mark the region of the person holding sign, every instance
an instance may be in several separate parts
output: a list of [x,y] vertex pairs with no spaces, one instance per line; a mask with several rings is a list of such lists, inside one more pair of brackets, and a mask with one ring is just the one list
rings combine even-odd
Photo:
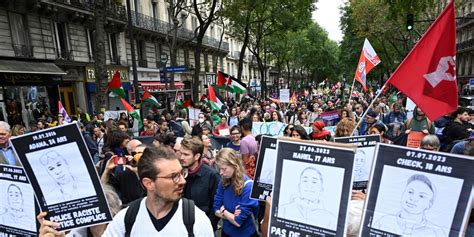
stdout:
[[428,220],[427,220],[425,212],[429,210],[433,206],[436,196],[436,189],[434,184],[425,175],[419,174],[415,174],[408,178],[406,186],[401,198],[401,210],[397,214],[391,215],[386,215],[375,221],[373,228],[380,229],[392,233],[405,236],[431,236],[436,237],[445,235],[441,228]]
[[252,181],[245,173],[241,158],[237,152],[229,148],[224,148],[217,154],[216,161],[219,168],[219,172],[222,178],[219,184],[214,200],[214,211],[216,216],[223,219],[222,236],[240,236],[244,237],[253,236],[258,236],[253,221],[258,214],[258,200],[250,199],[250,195],[252,186]]
[[228,124],[227,123],[227,118],[225,115],[221,115],[220,123],[215,126],[213,133],[214,136],[229,136],[230,134],[230,128]]

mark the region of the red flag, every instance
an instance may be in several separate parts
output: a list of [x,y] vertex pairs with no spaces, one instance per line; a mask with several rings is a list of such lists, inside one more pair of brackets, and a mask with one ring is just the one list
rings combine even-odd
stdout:
[[452,0],[436,20],[430,27],[404,60],[395,71],[388,82],[397,88],[411,99],[422,109],[429,119],[433,121],[440,117],[457,109],[458,101],[458,91],[456,81],[455,63],[456,47],[456,28],[454,4]]
[[367,91],[366,84],[366,76],[372,68],[373,68],[381,62],[375,51],[372,46],[368,40],[369,39],[365,39],[363,47],[358,64],[355,75],[355,80],[359,81],[362,85],[365,93],[366,89]]
[[183,103],[182,106],[184,108],[190,107],[192,103],[192,101],[193,100],[189,99]]

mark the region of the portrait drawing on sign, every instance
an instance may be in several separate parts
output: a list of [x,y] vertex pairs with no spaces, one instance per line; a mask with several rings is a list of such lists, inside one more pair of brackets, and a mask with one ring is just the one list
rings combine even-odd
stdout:
[[288,203],[285,203],[279,206],[278,215],[280,217],[286,219],[304,223],[314,226],[332,230],[336,230],[337,222],[336,215],[326,209],[323,197],[324,195],[324,181],[323,176],[317,168],[313,167],[307,167],[299,174],[298,192],[294,194]]
[[[95,190],[88,175],[87,170],[83,162],[82,157],[71,157],[67,160],[55,150],[48,150],[39,157],[39,167],[34,167],[32,162],[33,169],[41,167],[44,172],[37,174],[37,178],[44,196],[46,203],[49,205],[95,195]],[[75,171],[79,170],[84,172],[83,177],[72,172],[72,168],[73,166]],[[80,161],[83,164],[79,164]]]
[[[24,230],[35,231],[36,227],[35,223],[34,210],[31,210],[33,213],[30,213],[25,209],[24,194],[22,190],[18,185],[14,184],[10,184],[5,191],[6,191],[6,195],[7,205],[2,207],[0,210],[0,225],[3,225],[20,229]],[[29,198],[33,198],[32,196]]]
[[427,219],[426,212],[432,208],[436,197],[436,188],[429,178],[421,174],[416,174],[409,177],[401,197],[401,207],[399,212],[392,214],[383,216],[374,222],[373,228],[404,236],[427,236],[436,237],[447,236],[441,228]]
[[367,162],[366,152],[364,149],[358,148],[354,158],[355,158],[354,167],[354,181],[367,181],[369,175],[366,169],[366,160]]

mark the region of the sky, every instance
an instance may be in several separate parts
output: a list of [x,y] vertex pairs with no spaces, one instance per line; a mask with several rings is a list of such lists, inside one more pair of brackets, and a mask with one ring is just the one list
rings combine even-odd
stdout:
[[339,7],[342,6],[345,0],[318,0],[317,5],[316,3],[317,10],[312,13],[312,19],[314,20],[329,33],[329,38],[335,41],[340,42],[343,36],[339,26],[340,20],[340,16]]

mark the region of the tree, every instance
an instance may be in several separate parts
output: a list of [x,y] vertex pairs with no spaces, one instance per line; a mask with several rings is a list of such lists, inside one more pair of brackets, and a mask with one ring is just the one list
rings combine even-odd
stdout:
[[97,85],[96,96],[95,108],[95,112],[101,111],[102,108],[108,109],[109,105],[108,103],[107,92],[108,80],[106,64],[106,56],[105,47],[106,41],[105,39],[106,35],[104,27],[106,20],[106,13],[105,15],[106,4],[104,0],[95,0],[94,3],[94,17],[95,25],[94,36],[95,40],[94,51],[94,58],[95,62],[94,64],[96,84]]
[[196,37],[196,46],[194,47],[195,65],[192,87],[193,100],[198,102],[199,96],[198,94],[200,82],[200,73],[201,63],[200,56],[201,58],[202,45],[205,34],[207,30],[212,23],[217,20],[218,16],[218,12],[219,8],[217,6],[217,0],[208,0],[201,2],[202,1],[193,0],[193,9],[198,21],[198,27],[194,30],[194,34]]
[[[168,8],[167,8],[171,26],[166,35],[165,40],[167,43],[169,51],[169,55],[170,61],[171,66],[177,66],[177,57],[179,45],[178,36],[178,30],[183,27],[183,25],[189,14],[189,7],[186,0],[166,0],[168,4]],[[174,77],[174,73],[170,73],[170,88],[175,89]],[[188,42],[192,40],[192,36]],[[162,65],[165,67],[167,65]]]

